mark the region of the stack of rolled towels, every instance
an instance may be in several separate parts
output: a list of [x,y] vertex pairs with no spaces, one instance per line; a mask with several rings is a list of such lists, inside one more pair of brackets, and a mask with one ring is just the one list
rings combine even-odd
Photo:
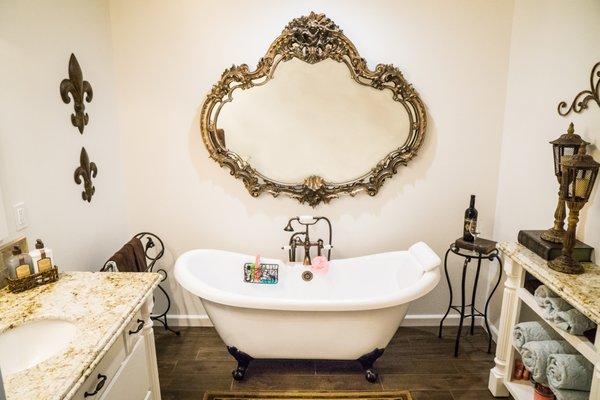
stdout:
[[513,332],[514,345],[521,355],[523,364],[527,370],[531,372],[532,379],[536,382],[550,387],[558,400],[581,400],[588,399],[593,371],[593,365],[575,350],[567,341],[561,339],[560,335],[547,325],[537,321],[523,322],[516,325]]
[[544,318],[555,323],[557,327],[574,335],[581,335],[585,332],[596,327],[594,323],[580,312],[574,308],[567,302],[553,292],[544,285],[540,285],[533,294],[537,304],[544,309]]

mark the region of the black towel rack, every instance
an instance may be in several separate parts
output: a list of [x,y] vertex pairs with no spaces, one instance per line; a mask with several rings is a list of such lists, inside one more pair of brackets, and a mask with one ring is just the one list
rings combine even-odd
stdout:
[[[133,236],[134,238],[138,238],[144,246],[145,257],[146,257],[148,266],[145,272],[156,272],[162,275],[161,283],[165,282],[168,277],[168,274],[165,269],[161,268],[154,271],[157,261],[163,257],[165,250],[164,244],[161,238],[150,232],[141,232]],[[180,335],[180,331],[172,329],[168,324],[167,315],[171,307],[171,302],[170,297],[167,292],[159,282],[158,288],[164,295],[166,302],[166,308],[162,313],[150,315],[152,320],[160,322],[166,330],[176,334],[178,336]],[[111,261],[107,261],[101,269],[101,271],[118,271],[115,263]]]

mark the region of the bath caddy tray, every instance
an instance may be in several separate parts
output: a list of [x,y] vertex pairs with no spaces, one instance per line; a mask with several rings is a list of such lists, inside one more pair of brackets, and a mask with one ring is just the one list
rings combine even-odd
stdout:
[[255,266],[255,263],[245,263],[244,266],[244,282],[248,283],[265,284],[274,284],[278,283],[278,264],[266,264],[260,263],[258,270]]
[[33,288],[39,286],[49,283],[57,281],[59,276],[58,271],[58,267],[56,266],[51,269],[40,273],[33,274],[23,278],[17,279],[12,279],[8,278],[8,288],[10,292],[16,293],[25,291]]

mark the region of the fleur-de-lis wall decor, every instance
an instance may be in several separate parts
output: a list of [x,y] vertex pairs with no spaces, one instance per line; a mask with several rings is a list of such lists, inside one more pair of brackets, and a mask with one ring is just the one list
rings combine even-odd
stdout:
[[600,61],[593,66],[590,76],[590,90],[585,90],[578,93],[566,111],[563,110],[567,108],[567,104],[564,100],[558,104],[558,111],[559,115],[564,116],[568,115],[572,110],[576,113],[580,113],[588,108],[588,103],[593,100],[600,108]]
[[60,85],[60,94],[64,103],[69,104],[71,100],[69,93],[73,99],[74,105],[74,114],[71,114],[71,121],[74,126],[78,128],[79,132],[83,135],[84,127],[88,124],[89,116],[85,111],[84,96],[85,94],[85,101],[89,103],[92,101],[93,95],[92,87],[88,81],[83,80],[82,71],[78,62],[74,54],[70,55],[68,71],[69,75],[69,79],[63,79]]
[[95,192],[95,188],[92,183],[92,178],[96,178],[98,170],[96,165],[94,162],[90,162],[88,154],[84,147],[82,147],[80,158],[80,166],[75,170],[74,174],[74,178],[75,182],[79,185],[83,182],[84,186],[84,191],[82,191],[82,198],[84,201],[91,202],[92,197]]

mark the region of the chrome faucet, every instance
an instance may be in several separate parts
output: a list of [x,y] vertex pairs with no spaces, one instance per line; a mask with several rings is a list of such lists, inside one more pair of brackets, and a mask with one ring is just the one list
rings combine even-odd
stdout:
[[[311,265],[311,258],[310,251],[311,247],[317,247],[317,255],[321,257],[323,249],[327,250],[327,259],[330,260],[332,245],[332,228],[331,223],[328,218],[324,217],[302,216],[298,216],[290,219],[284,230],[287,232],[294,232],[289,239],[289,244],[281,249],[287,249],[289,253],[289,262],[296,262],[296,251],[298,247],[304,247],[304,252],[303,265]],[[310,240],[309,227],[317,223],[322,220],[327,223],[329,232],[329,240],[327,245],[325,245],[323,240],[319,239],[314,242]],[[304,227],[304,231],[295,231],[291,223],[296,222]]]

